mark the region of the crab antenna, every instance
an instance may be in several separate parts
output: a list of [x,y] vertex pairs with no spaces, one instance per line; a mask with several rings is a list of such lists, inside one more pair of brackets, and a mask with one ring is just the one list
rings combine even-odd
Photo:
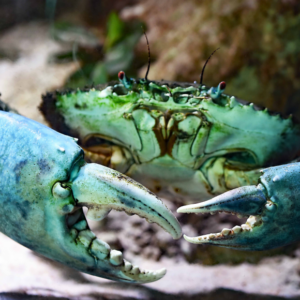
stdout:
[[216,51],[220,49],[220,47],[218,48],[212,52],[206,61],[202,69],[202,71],[200,77],[200,86],[202,86],[204,73],[205,68],[208,62],[212,56]]
[[150,53],[150,49],[149,42],[144,28],[142,25],[143,32],[145,36],[147,44],[148,52],[148,63],[147,70],[145,76],[145,80],[148,80],[148,75],[150,68],[151,57]]

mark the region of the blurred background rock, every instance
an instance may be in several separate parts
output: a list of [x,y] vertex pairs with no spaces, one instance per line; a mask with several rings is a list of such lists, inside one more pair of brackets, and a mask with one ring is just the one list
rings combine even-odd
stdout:
[[[115,79],[118,66],[125,68],[132,76],[144,76],[147,62],[147,47],[142,33],[141,24],[146,27],[152,54],[150,78],[156,80],[163,79],[194,82],[198,80],[203,64],[213,50],[220,48],[210,61],[205,73],[205,84],[216,85],[224,79],[228,84],[226,92],[267,107],[271,110],[300,116],[298,101],[300,90],[299,50],[300,42],[299,28],[300,24],[300,2],[295,0],[280,0],[272,1],[262,0],[228,1],[216,0],[212,1],[148,0],[142,1],[130,0],[116,1],[75,0],[71,2],[62,0],[48,0],[44,1],[34,0],[0,0],[0,27],[2,31],[18,24],[39,20],[47,21],[51,25],[52,37],[65,42],[73,43],[77,60],[83,64],[83,73],[87,78],[79,80],[79,74],[74,74],[78,81],[68,85],[106,82],[109,79]],[[57,56],[55,62],[68,60],[67,52],[64,56]],[[68,57],[74,60],[74,54]],[[89,65],[95,63],[94,69]]]
[[[204,62],[215,49],[220,48],[210,60],[204,75],[204,84],[216,87],[220,81],[227,81],[226,93],[286,115],[291,114],[300,120],[300,57],[298,53],[300,46],[300,2],[295,0],[232,0],[228,1],[216,0],[189,1],[175,0],[104,0],[100,1],[92,0],[0,0],[0,88],[2,99],[24,115],[40,122],[45,122],[37,108],[40,102],[40,95],[48,91],[59,88],[76,88],[117,80],[117,72],[123,70],[131,77],[144,77],[146,71],[148,58],[146,41],[143,35],[143,28],[147,31],[151,52],[150,80],[198,81]],[[300,295],[299,258],[298,244],[271,251],[250,253],[206,246],[198,247],[182,241],[174,242],[158,228],[138,219],[112,213],[101,225],[93,224],[99,236],[109,242],[112,246],[125,252],[125,258],[148,260],[148,264],[162,265],[167,258],[169,268],[179,264],[184,272],[174,267],[160,283],[151,285],[152,290],[138,292],[134,299],[151,299],[155,296],[170,299],[176,295],[182,299],[190,299],[188,295],[203,297],[211,292],[214,298],[224,293],[214,292],[217,288],[238,289],[250,294],[251,299],[265,299],[255,294],[290,296]],[[36,279],[32,278],[22,285],[18,280],[13,286],[11,279],[17,271],[14,257],[6,257],[9,252],[13,253],[23,246],[11,244],[6,237],[0,235],[0,251],[4,256],[0,265],[6,273],[0,272],[0,292],[21,291],[33,291]],[[180,217],[185,233],[196,235],[211,230],[235,225],[237,221],[228,215],[212,216],[197,216],[185,215]],[[47,262],[48,271],[35,270],[44,281],[39,282],[44,288],[49,287],[47,280],[53,280],[54,291],[59,280],[93,284],[91,277],[74,276],[77,271],[65,271],[62,277],[55,272],[63,266]],[[35,264],[42,264],[43,260],[27,253],[23,259]],[[270,277],[277,265],[281,268],[281,276]],[[229,299],[240,299],[241,293],[231,293]],[[190,272],[195,273],[195,287],[191,283]],[[184,288],[175,288],[178,284],[190,286],[186,293]],[[122,285],[114,284],[120,298]],[[220,275],[217,282],[212,282],[216,274]],[[50,273],[52,279],[38,272]],[[205,272],[211,276],[205,282]],[[156,288],[165,294],[155,294]],[[169,203],[174,212],[177,207]],[[232,271],[236,278],[229,278]],[[100,289],[94,292],[100,297]],[[11,251],[2,249],[7,246]]]

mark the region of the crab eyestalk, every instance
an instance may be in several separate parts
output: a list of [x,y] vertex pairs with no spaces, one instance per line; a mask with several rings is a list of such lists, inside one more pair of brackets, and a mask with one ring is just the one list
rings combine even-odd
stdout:
[[213,87],[210,88],[208,92],[208,94],[212,97],[210,98],[215,99],[219,98],[220,95],[225,91],[226,85],[225,81],[221,81],[223,82],[220,82],[217,88]]
[[135,81],[131,78],[128,78],[123,70],[118,73],[118,77],[120,81],[124,86],[127,89],[131,89]]

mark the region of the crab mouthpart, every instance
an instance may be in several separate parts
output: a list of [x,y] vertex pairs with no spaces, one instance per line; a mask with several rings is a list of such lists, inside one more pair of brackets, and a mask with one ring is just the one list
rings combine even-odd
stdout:
[[210,200],[197,204],[187,205],[179,208],[176,212],[183,213],[209,213],[213,214],[223,212],[230,213],[239,217],[248,217],[246,223],[239,226],[235,226],[230,229],[225,227],[220,233],[212,233],[196,237],[189,237],[184,235],[185,240],[191,243],[198,244],[212,244],[225,247],[232,248],[246,249],[248,247],[243,243],[247,240],[251,239],[261,228],[265,219],[265,214],[264,212],[266,209],[271,210],[274,204],[266,198],[263,186],[260,184],[257,186],[247,186],[235,189],[227,192]]
[[88,249],[89,254],[94,257],[99,270],[103,269],[107,271],[107,275],[102,277],[129,282],[145,283],[155,281],[165,276],[166,270],[162,269],[157,271],[141,271],[139,267],[133,265],[124,259],[122,253],[116,250],[111,250],[109,245],[105,242],[97,238],[94,233],[90,230],[80,207],[88,207],[87,219],[98,220],[104,219],[112,209],[125,212],[130,215],[136,214],[150,222],[156,223],[172,235],[175,240],[181,237],[181,229],[177,220],[160,199],[155,196],[154,194],[138,183],[118,172],[97,164],[87,164],[81,167],[76,177],[70,184],[73,196],[76,202],[75,208],[67,217],[68,227],[71,235]]

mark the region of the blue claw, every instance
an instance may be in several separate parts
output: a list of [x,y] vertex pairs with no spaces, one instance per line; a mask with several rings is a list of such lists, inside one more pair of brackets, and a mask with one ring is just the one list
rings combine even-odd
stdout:
[[181,229],[176,219],[163,203],[155,195],[138,183],[116,171],[97,164],[86,164],[83,155],[83,151],[72,138],[58,133],[47,127],[19,115],[0,111],[0,231],[21,244],[45,256],[92,275],[119,281],[141,283],[151,282],[160,279],[166,273],[165,269],[154,271],[142,271],[136,266],[123,259],[122,252],[115,250],[111,250],[109,245],[97,238],[89,228],[81,207],[88,207],[87,219],[102,220],[112,209],[122,210],[130,214],[136,214],[158,224],[176,238],[181,237]]
[[246,223],[240,226],[236,226],[231,229],[223,229],[221,233],[210,234],[193,238],[185,236],[183,237],[189,242],[199,244],[206,243],[231,248],[238,248],[242,250],[264,250],[279,247],[300,240],[300,203],[299,199],[300,191],[300,163],[293,163],[263,170],[257,186],[250,186],[238,188],[225,193],[210,200],[199,204],[184,206],[179,208],[178,212],[190,213],[203,212],[217,212],[224,211],[246,215],[250,215]]

